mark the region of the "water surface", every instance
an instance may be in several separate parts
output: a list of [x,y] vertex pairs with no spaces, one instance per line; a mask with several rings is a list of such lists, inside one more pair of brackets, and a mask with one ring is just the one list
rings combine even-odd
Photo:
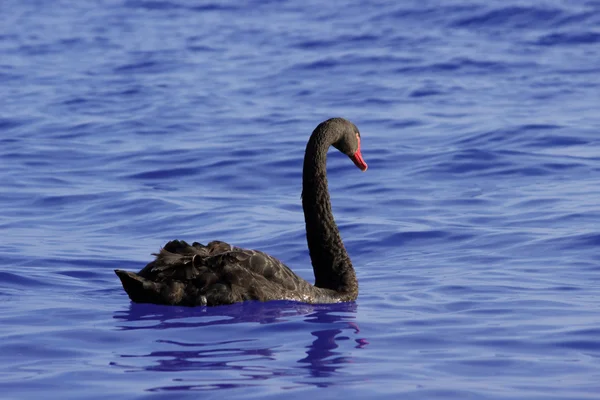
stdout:
[[[600,136],[600,4],[596,1],[430,1],[264,2],[148,1],[46,2],[5,0],[0,15],[0,386],[6,398],[107,399],[210,398],[481,399],[597,399],[600,392]],[[370,169],[362,175],[344,155],[329,153],[329,179],[335,216],[358,274],[361,293],[356,303],[318,306],[285,302],[251,303],[208,309],[131,304],[112,269],[139,270],[168,239],[206,242],[215,239],[270,252],[312,282],[300,202],[302,158],[307,137],[319,122],[334,115],[349,118],[361,128],[363,153]]]

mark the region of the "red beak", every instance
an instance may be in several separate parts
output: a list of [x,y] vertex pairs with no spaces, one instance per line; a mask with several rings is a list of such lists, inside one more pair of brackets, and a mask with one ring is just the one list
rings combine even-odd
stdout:
[[360,137],[357,137],[358,143],[358,147],[355,153],[351,156],[350,157],[351,159],[358,168],[363,172],[367,170],[368,166],[364,160],[361,153],[360,142]]

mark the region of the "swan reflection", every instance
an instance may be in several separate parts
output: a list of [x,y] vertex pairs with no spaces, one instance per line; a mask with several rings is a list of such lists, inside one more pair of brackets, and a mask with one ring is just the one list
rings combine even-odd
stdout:
[[[360,332],[355,322],[357,307],[355,303],[344,303],[331,305],[311,305],[291,302],[278,301],[269,303],[249,302],[220,307],[209,307],[185,308],[132,303],[127,310],[115,313],[118,329],[129,331],[145,342],[140,350],[118,355],[118,359],[110,364],[131,372],[152,372],[157,379],[146,389],[151,391],[174,390],[211,390],[262,385],[265,380],[280,379],[287,385],[308,384],[320,386],[328,386],[340,382],[340,373],[348,363],[352,363],[354,351],[368,345],[367,341],[359,336]],[[154,386],[155,382],[165,383],[164,378],[168,378],[168,385]],[[156,375],[157,372],[169,373],[169,377]],[[336,374],[336,381],[324,379]]]

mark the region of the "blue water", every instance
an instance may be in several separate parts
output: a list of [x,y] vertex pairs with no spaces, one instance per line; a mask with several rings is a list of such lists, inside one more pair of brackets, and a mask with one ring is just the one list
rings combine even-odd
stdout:
[[[340,2],[155,0],[41,1],[3,0],[0,15],[0,383],[3,399],[188,399],[342,398],[347,399],[599,399],[600,383],[600,1],[373,0]],[[363,153],[370,169],[361,174],[345,156],[331,150],[328,170],[334,213],[358,274],[361,293],[356,303],[318,306],[287,302],[251,303],[207,309],[131,304],[112,270],[116,268],[138,270],[170,238],[206,242],[216,239],[269,252],[312,282],[300,202],[302,158],[307,137],[319,122],[334,115],[349,118],[361,128]]]

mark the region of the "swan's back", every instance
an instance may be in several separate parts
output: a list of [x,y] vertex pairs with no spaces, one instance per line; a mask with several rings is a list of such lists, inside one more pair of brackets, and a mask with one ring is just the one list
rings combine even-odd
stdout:
[[239,248],[220,241],[214,241],[205,246],[199,243],[190,244],[176,240],[167,243],[154,260],[136,274],[128,271],[115,270],[127,293],[133,302],[188,306],[229,304],[249,300],[266,301],[276,299],[284,299],[311,302],[317,302],[323,294],[322,289],[316,288],[295,274],[286,266],[277,259],[259,251]]

